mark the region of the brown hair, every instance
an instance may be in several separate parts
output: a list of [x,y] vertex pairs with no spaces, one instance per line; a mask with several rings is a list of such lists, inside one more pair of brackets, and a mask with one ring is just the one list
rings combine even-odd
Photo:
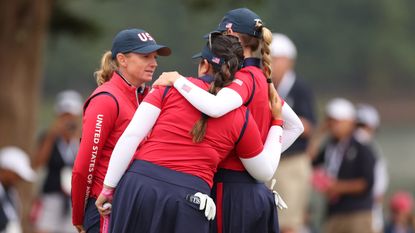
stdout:
[[[221,66],[212,65],[214,76],[214,80],[211,84],[209,89],[209,93],[216,95],[219,90],[223,87],[231,83],[234,79],[234,75],[240,68],[243,61],[243,50],[237,38],[233,36],[220,35],[216,35],[212,37],[211,46],[211,52],[225,61]],[[202,118],[197,121],[190,132],[193,137],[193,142],[197,143],[202,141],[205,135],[208,116],[202,113]]]
[[106,51],[103,55],[101,59],[101,65],[100,69],[94,72],[94,75],[96,79],[96,81],[98,85],[99,86],[106,82],[110,80],[112,76],[114,71],[118,70],[118,63],[116,59],[112,59],[112,55],[111,51]]

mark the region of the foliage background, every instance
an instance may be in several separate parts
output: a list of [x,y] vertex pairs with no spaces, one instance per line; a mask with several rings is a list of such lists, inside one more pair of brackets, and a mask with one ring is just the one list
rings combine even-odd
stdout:
[[[321,120],[324,105],[329,98],[340,96],[348,98],[354,102],[365,102],[375,105],[381,113],[382,123],[378,138],[389,164],[391,179],[390,193],[399,189],[415,190],[413,183],[414,172],[412,166],[415,162],[415,123],[415,45],[415,0],[355,0],[341,1],[319,0],[308,1],[298,0],[158,0],[145,1],[139,0],[18,0],[0,2],[0,46],[2,50],[0,60],[0,146],[12,143],[22,147],[31,154],[35,139],[35,133],[47,128],[53,117],[53,102],[56,94],[63,89],[77,89],[86,98],[96,86],[92,73],[99,67],[101,55],[110,48],[113,36],[122,29],[136,27],[149,31],[158,42],[172,48],[173,54],[168,58],[161,57],[155,77],[163,71],[176,70],[188,76],[196,74],[196,65],[192,63],[190,57],[200,49],[204,43],[202,36],[215,28],[225,12],[238,7],[249,7],[261,16],[267,27],[273,31],[287,34],[295,43],[299,52],[296,69],[297,73],[305,79],[314,90],[318,103],[318,112]],[[9,41],[22,46],[10,49]],[[38,46],[38,39],[43,40],[43,49]],[[47,22],[48,28],[44,30],[43,22]]]

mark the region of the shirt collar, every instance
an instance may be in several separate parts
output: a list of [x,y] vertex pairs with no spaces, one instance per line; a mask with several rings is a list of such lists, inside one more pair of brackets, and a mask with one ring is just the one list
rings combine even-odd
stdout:
[[252,57],[244,59],[243,66],[244,67],[250,66],[254,66],[260,68],[261,68],[261,59]]
[[133,86],[123,75],[119,70],[115,71],[116,74],[118,74],[118,76],[122,78],[129,86]]
[[208,75],[204,75],[204,76],[197,78],[200,79],[203,81],[207,83],[211,83],[215,80],[214,79],[212,76]]

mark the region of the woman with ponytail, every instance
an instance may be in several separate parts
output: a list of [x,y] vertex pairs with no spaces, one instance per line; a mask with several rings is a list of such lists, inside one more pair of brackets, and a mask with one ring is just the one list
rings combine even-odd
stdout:
[[95,201],[102,189],[103,181],[111,154],[118,139],[127,126],[148,90],[144,83],[151,81],[153,73],[157,66],[157,55],[166,56],[171,53],[170,49],[162,45],[158,45],[150,34],[141,29],[128,29],[120,32],[114,38],[111,51],[106,51],[101,60],[101,68],[95,74],[98,87],[87,100],[84,105],[82,136],[78,153],[74,164],[72,178],[72,206],[73,210],[72,221],[78,232],[99,233],[103,222],[95,206]]
[[[261,140],[265,142],[269,128],[273,121],[269,109],[269,100],[274,99],[277,94],[270,78],[271,72],[270,64],[271,60],[269,46],[272,40],[272,34],[263,24],[259,16],[247,8],[239,8],[227,12],[217,28],[213,33],[232,35],[238,37],[244,50],[244,58],[243,67],[235,76],[235,80],[225,88],[221,89],[215,96],[191,83],[176,72],[163,73],[152,86],[173,85],[193,106],[208,116],[213,117],[219,117],[243,105],[249,109],[261,133]],[[218,206],[218,218],[212,229],[213,232],[236,232],[241,233],[264,232],[279,232],[277,210],[276,204],[283,208],[282,202],[278,194],[273,194],[263,183],[255,181],[246,171],[236,153],[219,164],[219,170],[215,177],[215,185],[211,193]],[[284,124],[282,143],[282,151],[286,150],[297,138],[303,131],[303,126],[299,118],[287,104],[283,102],[282,113]],[[186,91],[182,88],[186,86]]]
[[[282,133],[281,102],[278,97],[271,101],[273,123],[268,130],[267,139],[263,145],[260,133],[248,109],[243,106],[220,118],[210,118],[198,111],[173,88],[155,87],[146,97],[114,148],[104,182],[104,187],[96,203],[102,216],[111,212],[110,233],[181,233],[188,232],[209,233],[209,221],[215,217],[216,210],[213,200],[209,197],[213,183],[213,177],[219,163],[227,158],[232,151],[236,151],[247,171],[256,179],[263,181],[270,179],[278,164],[281,147],[280,137]],[[231,84],[243,60],[243,49],[236,37],[218,34],[212,36],[200,54],[194,56],[200,59],[198,70],[198,78],[186,78],[194,85],[214,95],[223,88]],[[105,202],[112,202],[112,210],[104,208]],[[115,188],[114,199],[111,194]],[[190,87],[182,86],[185,91]],[[138,144],[141,148],[136,151]],[[132,159],[131,166],[127,169]]]

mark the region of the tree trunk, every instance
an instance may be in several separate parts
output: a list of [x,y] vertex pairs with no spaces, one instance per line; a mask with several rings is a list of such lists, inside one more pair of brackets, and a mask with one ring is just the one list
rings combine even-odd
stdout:
[[[30,155],[34,147],[35,127],[39,96],[40,83],[42,72],[42,56],[49,23],[52,0],[15,0],[11,1],[3,0],[0,3],[0,147],[8,145],[13,145],[18,146],[26,151]],[[18,188],[26,194],[23,199],[23,212],[24,216],[23,220],[25,232],[28,232],[27,215],[31,198],[27,198],[31,191],[31,186],[27,184]]]

